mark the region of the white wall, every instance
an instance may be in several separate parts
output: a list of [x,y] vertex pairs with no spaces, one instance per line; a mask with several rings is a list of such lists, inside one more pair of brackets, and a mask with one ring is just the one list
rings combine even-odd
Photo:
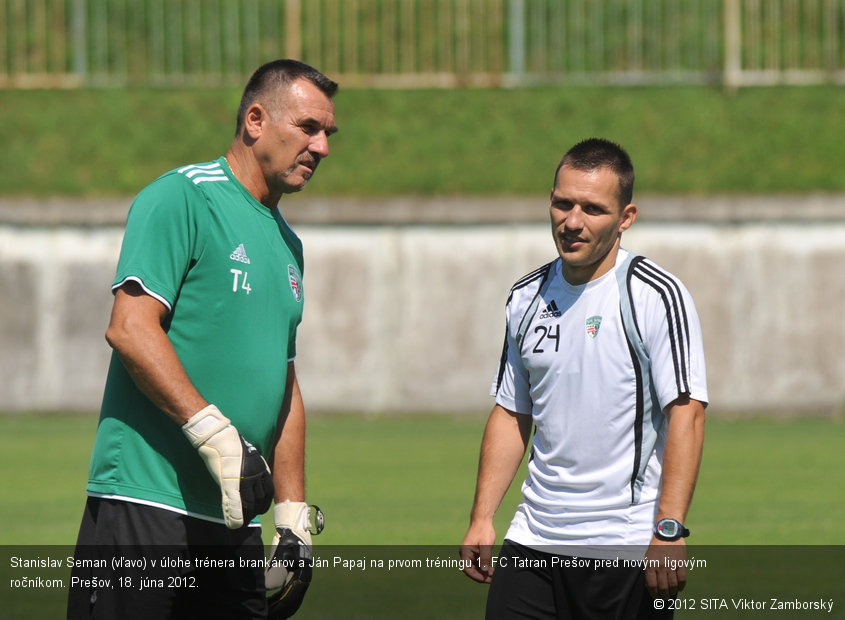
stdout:
[[[304,216],[296,228],[306,246],[305,319],[299,335],[297,369],[307,406],[312,410],[394,412],[436,411],[485,414],[492,404],[487,394],[501,352],[504,302],[514,280],[555,256],[548,228],[539,216],[524,224],[497,217],[487,224],[420,222],[391,223],[325,224]],[[712,412],[841,413],[845,389],[845,217],[814,219],[765,218],[729,221],[690,217],[641,220],[624,236],[623,246],[646,255],[683,279],[696,301],[704,332]],[[0,410],[59,409],[97,409],[110,353],[103,337],[112,300],[109,292],[122,236],[122,225],[44,227],[20,220],[0,225]]]

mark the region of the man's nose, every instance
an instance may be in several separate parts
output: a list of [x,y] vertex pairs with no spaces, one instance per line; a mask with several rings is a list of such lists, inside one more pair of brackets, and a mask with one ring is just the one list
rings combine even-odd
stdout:
[[583,228],[583,212],[579,205],[574,205],[568,212],[565,219],[564,224],[567,229],[574,230],[579,230]]
[[309,146],[309,151],[321,157],[327,157],[329,153],[328,137],[325,131],[321,131],[314,136]]

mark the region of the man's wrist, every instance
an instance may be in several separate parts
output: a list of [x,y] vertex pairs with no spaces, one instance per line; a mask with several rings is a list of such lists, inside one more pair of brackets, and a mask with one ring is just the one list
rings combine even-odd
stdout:
[[213,435],[232,423],[221,412],[215,405],[208,405],[198,411],[189,418],[181,427],[183,432],[195,448],[198,448]]
[[490,512],[486,510],[481,509],[473,508],[470,513],[470,524],[479,523],[492,523],[494,519],[495,512]]
[[318,535],[324,528],[324,515],[318,506],[299,502],[283,501],[285,502],[277,502],[274,508],[274,521],[277,531],[288,529],[307,544],[311,545],[311,535]]
[[690,530],[683,525],[680,520],[672,518],[662,518],[655,523],[653,530],[654,537],[663,541],[675,541],[690,536]]

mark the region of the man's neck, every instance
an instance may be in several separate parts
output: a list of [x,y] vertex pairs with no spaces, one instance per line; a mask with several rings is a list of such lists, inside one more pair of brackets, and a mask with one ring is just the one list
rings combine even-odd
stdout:
[[271,210],[275,210],[282,195],[273,196],[270,192],[265,179],[251,153],[238,149],[233,145],[227,152],[224,157],[233,175],[256,200]]

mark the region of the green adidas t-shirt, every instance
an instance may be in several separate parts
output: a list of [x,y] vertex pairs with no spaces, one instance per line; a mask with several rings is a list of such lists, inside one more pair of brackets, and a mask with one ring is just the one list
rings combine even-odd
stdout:
[[[277,210],[271,210],[257,202],[235,178],[223,157],[213,162],[188,166],[166,173],[139,193],[130,210],[113,289],[133,279],[169,309],[164,327],[191,381],[207,401],[216,405],[267,459],[272,451],[276,422],[283,400],[288,361],[295,357],[295,339],[303,308],[302,244]],[[158,504],[201,517],[222,520],[220,491],[177,424],[154,406],[135,385],[116,354],[112,356],[90,468],[89,494]]]

